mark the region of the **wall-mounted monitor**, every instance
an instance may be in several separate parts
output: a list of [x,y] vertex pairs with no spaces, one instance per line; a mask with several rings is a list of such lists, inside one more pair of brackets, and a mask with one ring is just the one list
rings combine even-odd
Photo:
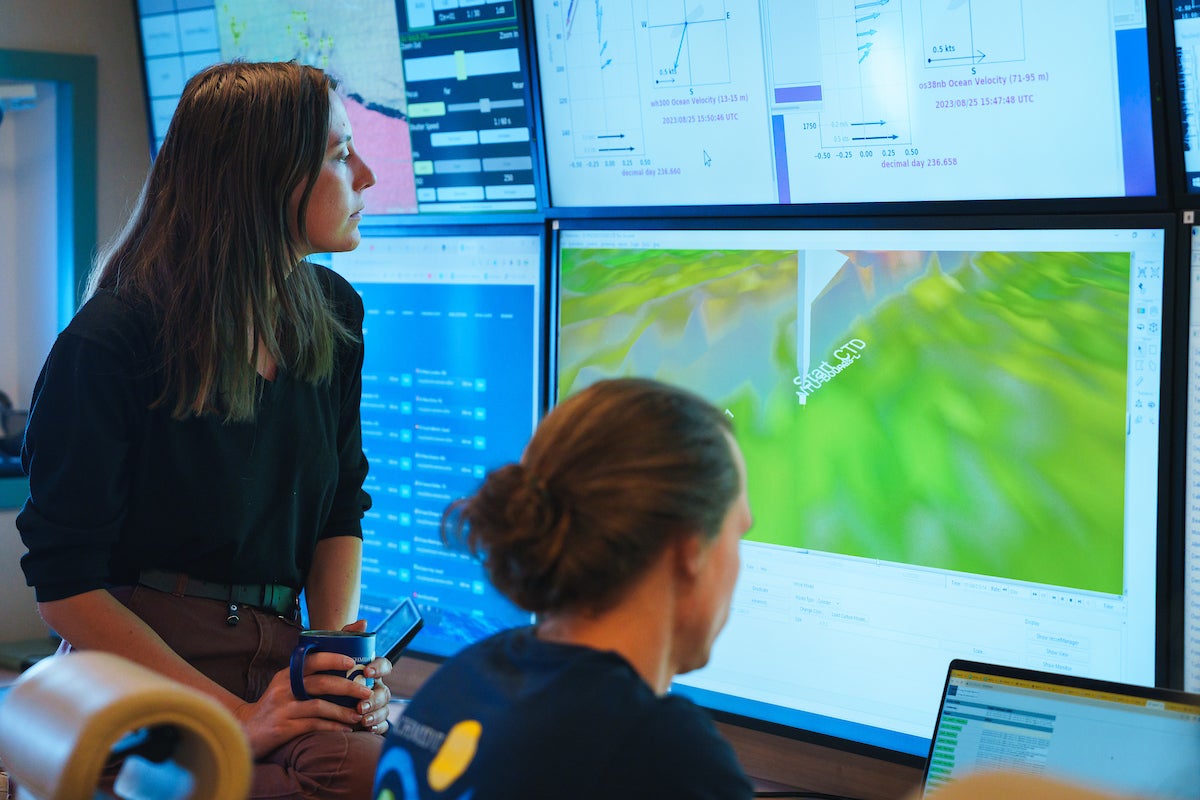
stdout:
[[536,132],[523,4],[512,0],[301,0],[285,3],[273,0],[138,0],[137,5],[154,151],[160,145],[186,80],[206,65],[226,60],[295,60],[324,68],[339,80],[359,152],[377,174],[378,184],[366,195],[367,215],[530,213],[539,210]]
[[1135,198],[1157,194],[1152,84],[1157,80],[1157,30],[1148,24],[1145,0],[1110,3],[1091,0],[899,0],[851,3],[785,0],[718,0],[701,4],[672,0],[533,0],[551,205],[556,207],[817,204],[1067,198]]
[[[1188,691],[1200,693],[1200,226],[1190,226],[1189,299],[1189,325],[1187,335],[1187,383],[1186,436],[1182,506],[1183,520],[1183,538],[1181,620],[1182,687]],[[1194,212],[1184,212],[1190,215],[1194,218]]]
[[1153,684],[1161,674],[1158,558],[1166,527],[1159,515],[1163,354],[1172,323],[1163,292],[1173,292],[1173,229],[1168,214],[1055,222],[979,220],[974,230],[941,219],[902,229],[772,229],[772,220],[562,221],[556,242],[558,278],[557,398],[609,376],[643,375],[693,388],[729,413],[746,460],[754,523],[741,548],[742,568],[730,619],[705,669],[678,678],[675,689],[722,713],[902,759],[926,755],[946,664],[955,656],[1133,683]]
[[1173,64],[1176,70],[1176,88],[1173,95],[1176,102],[1171,110],[1176,117],[1172,120],[1175,130],[1171,132],[1178,137],[1182,160],[1175,168],[1182,179],[1182,191],[1184,195],[1200,194],[1200,3],[1195,0],[1170,0],[1170,8],[1175,50]]
[[414,598],[426,625],[409,650],[443,657],[495,631],[530,621],[530,615],[513,606],[490,585],[479,563],[464,551],[444,546],[439,532],[443,511],[450,502],[473,492],[488,471],[518,458],[543,411],[543,300],[544,238],[539,227],[434,229],[422,226],[387,235],[372,230],[355,251],[320,258],[347,278],[361,294],[365,306],[362,416],[363,446],[371,467],[364,487],[374,501],[365,518],[361,614],[373,625],[404,597]]

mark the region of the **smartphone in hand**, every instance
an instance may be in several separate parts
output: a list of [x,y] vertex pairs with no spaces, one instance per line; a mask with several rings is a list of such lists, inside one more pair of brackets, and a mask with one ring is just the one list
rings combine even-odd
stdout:
[[388,614],[375,630],[375,645],[377,654],[386,656],[394,665],[404,649],[422,628],[423,620],[414,602],[406,597]]

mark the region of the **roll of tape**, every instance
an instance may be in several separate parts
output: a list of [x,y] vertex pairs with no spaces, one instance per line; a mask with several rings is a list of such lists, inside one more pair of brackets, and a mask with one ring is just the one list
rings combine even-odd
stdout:
[[103,766],[115,743],[131,732],[155,726],[173,726],[180,735],[172,759],[194,777],[194,799],[244,797],[250,788],[252,760],[246,736],[230,712],[209,696],[122,658],[102,652],[80,651],[44,659],[21,675],[0,703],[0,760],[23,795],[46,800],[93,799]]

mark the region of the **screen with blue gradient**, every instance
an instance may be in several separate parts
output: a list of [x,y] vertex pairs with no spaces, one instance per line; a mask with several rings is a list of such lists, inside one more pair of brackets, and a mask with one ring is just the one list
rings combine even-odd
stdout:
[[441,235],[413,229],[406,236],[366,235],[357,250],[323,257],[356,287],[365,306],[362,415],[363,447],[371,466],[364,487],[374,501],[365,518],[361,614],[373,625],[404,596],[416,601],[426,624],[409,649],[443,657],[497,630],[530,622],[530,615],[513,606],[490,585],[478,561],[461,548],[445,546],[441,537],[442,515],[448,504],[473,492],[488,470],[519,458],[541,411],[542,241],[540,234],[472,233],[469,229]]

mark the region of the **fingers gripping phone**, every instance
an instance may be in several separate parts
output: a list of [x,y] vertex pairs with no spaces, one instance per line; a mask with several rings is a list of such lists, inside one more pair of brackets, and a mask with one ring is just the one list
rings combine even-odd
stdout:
[[404,598],[384,619],[375,630],[376,653],[383,655],[394,664],[398,659],[404,649],[423,627],[423,620],[412,598]]

